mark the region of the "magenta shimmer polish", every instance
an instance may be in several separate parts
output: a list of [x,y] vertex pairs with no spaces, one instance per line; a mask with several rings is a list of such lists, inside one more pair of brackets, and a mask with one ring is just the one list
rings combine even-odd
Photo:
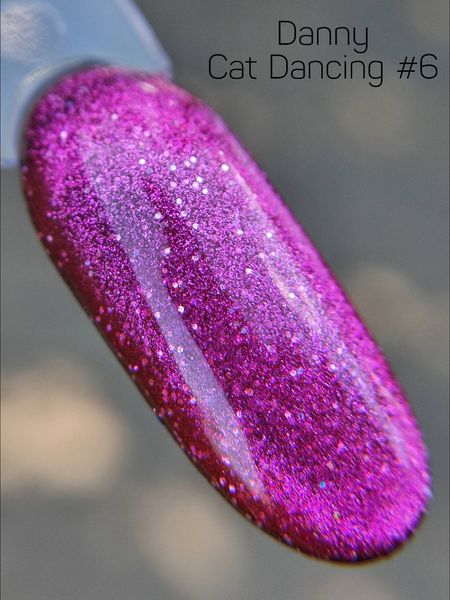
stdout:
[[27,125],[22,179],[34,223],[50,258],[155,412],[196,467],[226,499],[257,526],[292,547],[326,560],[356,561],[387,554],[411,535],[425,510],[431,492],[426,450],[414,417],[386,361],[315,248],[245,150],[210,108],[166,79],[115,68],[99,67],[66,75],[39,100]]

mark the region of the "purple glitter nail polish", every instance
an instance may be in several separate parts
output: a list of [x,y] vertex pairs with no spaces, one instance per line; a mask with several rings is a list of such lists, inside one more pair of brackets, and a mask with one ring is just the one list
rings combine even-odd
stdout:
[[412,413],[380,352],[315,249],[267,181],[263,173],[211,109],[165,79],[112,68],[95,68],[65,76],[37,103],[26,130],[23,178],[31,215],[48,254],[135,383],[186,454],[229,502],[265,531],[297,549],[324,559],[355,561],[384,555],[408,538],[425,511],[430,492],[426,450]]

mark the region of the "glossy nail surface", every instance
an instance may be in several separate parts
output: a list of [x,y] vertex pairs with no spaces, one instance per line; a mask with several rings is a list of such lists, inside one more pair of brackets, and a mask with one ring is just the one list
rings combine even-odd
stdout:
[[320,257],[261,172],[216,114],[197,99],[164,79],[110,68],[96,68],[66,76],[37,103],[26,130],[23,178],[31,214],[45,248],[77,298],[174,438],[209,481],[242,513],[267,532],[294,547],[321,558],[352,561],[384,555],[406,539],[421,518],[430,493],[426,451],[413,416],[385,360]]

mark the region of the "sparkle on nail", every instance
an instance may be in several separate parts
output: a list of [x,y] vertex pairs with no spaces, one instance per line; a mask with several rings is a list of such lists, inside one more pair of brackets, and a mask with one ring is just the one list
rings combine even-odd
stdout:
[[118,118],[118,114],[116,113],[112,113],[110,117],[112,121],[116,121]]
[[199,228],[199,224],[195,222],[192,226],[194,230],[198,230]]
[[144,158],[140,158],[139,160],[139,164],[141,165],[145,165],[146,164],[146,160]]
[[[382,358],[321,261],[250,157],[242,159],[239,144],[212,111],[160,78],[102,67],[70,73],[37,103],[25,133],[24,185],[44,245],[95,321],[106,334],[116,354],[169,427],[177,442],[195,459],[201,471],[244,514],[278,538],[319,557],[348,560],[372,558],[404,540],[425,508],[429,485],[424,447],[415,423]],[[85,157],[96,157],[91,169],[84,168]],[[401,450],[406,446],[409,461],[402,460]],[[389,504],[388,521],[382,510]],[[112,158],[111,147],[121,151]],[[78,152],[81,138],[85,152]]]
[[207,193],[208,195],[208,190],[207,188],[203,188],[202,190],[202,194],[206,195]]
[[303,373],[303,369],[301,368],[297,368],[299,369],[293,369],[290,371],[290,375],[293,377],[297,377],[297,376],[302,374]]
[[63,140],[67,139],[68,135],[67,131],[63,130],[60,134],[60,138]]
[[170,171],[176,171],[177,168],[175,164],[171,164],[170,167]]

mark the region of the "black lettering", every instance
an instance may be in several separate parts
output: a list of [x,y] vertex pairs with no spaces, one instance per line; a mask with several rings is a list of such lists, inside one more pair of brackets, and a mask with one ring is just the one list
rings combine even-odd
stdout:
[[[383,83],[383,62],[375,60],[369,62],[368,67],[368,72],[370,80],[369,83],[372,87],[380,87]],[[377,83],[373,83],[374,79]],[[373,67],[375,67],[375,74]]]
[[302,27],[300,30],[299,43],[302,45],[313,45],[314,41],[314,35],[313,30],[309,27]]
[[229,71],[229,77],[232,79],[243,79],[244,77],[244,66],[241,60],[235,60],[230,62],[230,67],[232,67]]
[[291,73],[291,78],[294,79],[304,79],[305,77],[305,63],[300,60],[297,60],[293,61],[292,66],[297,65],[298,63],[299,66],[295,68],[292,68]]
[[248,66],[248,70],[249,78],[253,79],[257,79],[257,77],[253,74],[252,70],[252,66],[256,64],[258,62],[250,57],[245,61]]
[[331,75],[330,70],[330,65],[335,64],[339,69],[341,66],[340,62],[335,60],[332,60],[328,62],[326,67],[327,77],[330,79],[339,79],[342,75],[342,73],[340,72],[336,75]]
[[[288,62],[285,56],[284,55],[276,54],[271,54],[270,57],[270,78],[273,79],[281,79],[285,77],[287,75],[288,71]],[[280,75],[276,75],[274,74],[275,70],[274,61],[275,58],[281,59],[281,64],[285,63],[284,64],[284,73]]]
[[350,32],[348,28],[346,27],[336,27],[335,30],[335,38],[334,42],[336,46],[340,43],[339,38],[339,31],[345,32],[344,33],[345,41],[344,40],[343,44],[345,43],[345,45],[350,46]]
[[[361,53],[361,54],[366,52],[368,48],[368,28],[366,27],[363,29],[364,33],[364,38],[360,41],[359,42],[356,38],[356,29],[354,26],[353,31],[353,41],[354,45],[353,50],[357,53]],[[356,46],[361,46],[362,48],[361,49],[357,49]]]
[[[278,44],[281,45],[289,45],[295,42],[296,38],[296,24],[291,21],[278,21]],[[286,24],[291,30],[291,36],[293,36],[291,40],[289,41],[282,41],[282,27],[284,23],[285,27],[284,25],[284,30],[286,33]]]
[[320,32],[323,31],[327,33],[328,33],[328,45],[331,46],[332,44],[332,35],[331,28],[327,27],[319,27],[318,26],[316,35],[317,35],[316,39],[316,43],[318,47],[321,43],[320,36]]
[[219,57],[227,61],[227,59],[225,55],[221,54],[215,54],[210,57],[209,62],[209,76],[215,79],[222,79],[226,77],[227,73],[227,71],[225,71],[223,75],[219,76],[214,75],[212,72],[212,64],[213,60],[217,57]]

